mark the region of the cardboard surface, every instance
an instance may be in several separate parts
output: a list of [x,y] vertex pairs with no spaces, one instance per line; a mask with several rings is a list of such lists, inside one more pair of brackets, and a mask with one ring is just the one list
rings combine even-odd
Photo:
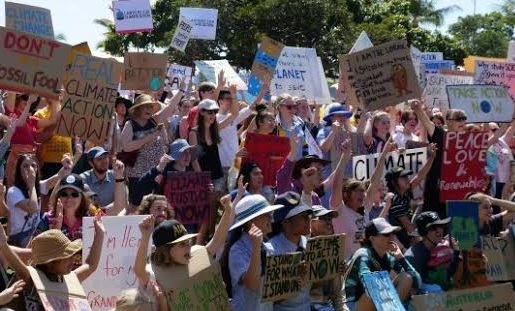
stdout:
[[135,90],[147,92],[158,92],[163,89],[166,76],[166,69],[168,58],[167,54],[143,53],[126,53],[124,57],[124,66],[121,84],[121,88],[127,90]]
[[54,33],[51,14],[50,10],[45,8],[27,5],[19,3],[9,2],[5,2],[5,18],[6,27],[21,32],[29,33],[33,35],[49,38],[54,41]]
[[293,253],[283,254],[281,255],[267,256],[265,267],[265,275],[262,290],[262,302],[275,301],[281,300],[293,297],[301,292],[300,279],[300,262],[302,259],[302,252],[295,252]]
[[345,234],[337,234],[339,235],[320,236],[308,239],[304,256],[308,270],[308,280],[312,282],[316,282],[325,280],[329,280],[339,275],[339,268],[341,263],[343,263],[346,257],[344,253]]

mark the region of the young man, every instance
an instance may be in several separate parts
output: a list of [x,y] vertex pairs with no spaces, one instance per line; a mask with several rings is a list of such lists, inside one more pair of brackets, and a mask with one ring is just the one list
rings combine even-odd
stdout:
[[107,207],[109,205],[114,202],[114,198],[115,182],[126,182],[123,180],[116,180],[113,171],[109,169],[109,152],[101,147],[92,147],[87,153],[87,159],[89,164],[92,168],[89,170],[84,172],[80,175],[84,182],[89,186],[90,190],[98,196],[97,200],[101,208]]

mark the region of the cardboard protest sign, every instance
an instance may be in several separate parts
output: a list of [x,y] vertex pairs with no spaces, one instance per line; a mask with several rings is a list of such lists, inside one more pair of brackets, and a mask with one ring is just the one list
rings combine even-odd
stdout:
[[[106,229],[99,266],[97,270],[82,283],[86,293],[87,299],[93,310],[98,311],[103,311],[112,310],[116,305],[116,299],[121,291],[130,288],[136,288],[138,285],[137,277],[134,273],[133,268],[138,248],[141,241],[141,234],[138,225],[147,215],[131,215],[122,217],[114,216],[106,216],[102,217],[102,221]],[[83,246],[82,257],[84,262],[87,257],[94,238],[94,232],[93,217],[83,217]]]
[[218,76],[223,69],[225,78],[228,84],[236,84],[238,90],[247,90],[247,86],[245,83],[232,67],[227,60],[206,60],[202,61],[195,61],[195,65],[199,70],[202,75],[207,79],[205,80],[218,84]]
[[41,96],[51,99],[58,99],[61,86],[66,67],[66,60],[71,50],[71,46],[55,41],[8,29],[4,27],[0,27],[0,59],[5,61],[0,67],[0,89],[15,91],[23,93],[35,93]]
[[375,306],[377,311],[390,311],[394,310],[399,311],[405,310],[403,305],[387,271],[378,271],[380,272],[367,273],[362,275],[364,288]]
[[447,90],[449,100],[450,108],[464,110],[467,116],[467,121],[472,123],[475,122],[511,122],[514,111],[514,105],[505,87],[497,85],[448,85]]
[[304,256],[307,265],[308,273],[308,281],[315,282],[332,279],[339,274],[339,267],[345,258],[344,253],[345,233],[336,235],[320,236],[308,239]]
[[190,22],[193,28],[190,34],[190,39],[215,40],[216,36],[217,23],[218,13],[217,9],[196,8],[192,8],[180,7],[180,17],[179,22],[185,20]]
[[113,1],[112,5],[113,9],[116,32],[121,33],[126,33],[145,32],[152,31],[153,27],[152,10],[151,12],[150,0],[125,0],[121,1]]
[[174,36],[171,42],[171,47],[176,49],[184,53],[190,38],[191,33],[193,29],[193,25],[190,21],[184,20],[180,20],[178,25],[176,28]]
[[347,75],[345,88],[347,96],[350,100],[352,104],[361,106],[370,110],[374,110],[398,104],[413,98],[419,98],[422,92],[417,82],[417,78],[411,58],[410,50],[407,45],[407,41],[393,41],[358,52],[352,54],[340,56],[340,74]]
[[510,233],[501,237],[483,236],[481,237],[482,241],[482,250],[488,259],[486,267],[486,273],[489,281],[504,281],[515,280],[515,263],[513,259],[515,255],[515,242],[513,237]]
[[127,52],[124,57],[124,67],[122,76],[121,87],[123,89],[129,90],[152,91],[156,92],[161,90],[164,85],[164,81],[166,77],[166,67],[168,59],[168,56],[164,54],[144,53],[133,53]]
[[511,63],[515,63],[515,41],[510,41],[509,44],[506,61]]
[[373,44],[365,31],[362,31],[357,39],[348,53],[349,54],[357,52],[373,47]]
[[315,99],[315,103],[318,105],[327,105],[332,103],[332,98],[329,90],[329,86],[322,62],[321,57],[317,57],[318,69],[320,81],[321,93],[316,95]]
[[504,86],[508,91],[512,99],[515,99],[515,63],[499,62],[480,61],[476,61],[475,82],[478,84],[484,84],[497,85]]
[[434,311],[479,310],[513,310],[515,307],[515,302],[512,289],[512,285],[508,283],[499,284],[482,287],[468,289],[456,290],[441,293],[421,295],[413,295],[411,304],[415,311]]
[[[399,166],[412,171],[414,174],[418,173],[423,166],[427,161],[427,148],[416,148],[414,149],[408,149],[402,153],[395,151],[388,153],[388,154],[385,160],[385,168],[383,171],[383,177],[386,172],[393,167]],[[373,173],[380,155],[380,153],[373,154],[354,156],[352,160],[353,174],[353,178],[362,181],[370,179]]]
[[192,78],[192,67],[184,66],[176,64],[172,64],[168,67],[167,74],[168,84],[172,90],[178,90],[180,85],[180,81],[181,79],[185,79],[186,84],[189,84]]
[[198,311],[202,310],[217,311],[231,311],[230,305],[218,262],[214,260],[205,247],[196,245],[191,248],[191,258],[188,265],[176,265],[173,270],[167,267],[152,265],[152,269],[155,273],[156,279],[167,299],[170,310],[179,311]]
[[114,108],[122,65],[114,60],[95,57],[89,55],[77,53],[69,72],[69,79],[65,85],[65,92],[61,110],[61,114],[57,126],[57,133],[62,136],[66,136],[71,137],[78,136],[95,143],[101,144],[105,142],[109,132],[111,119],[114,113]]
[[86,298],[84,290],[75,273],[71,273],[63,276],[63,282],[53,282],[48,279],[43,271],[33,268],[32,266],[28,266],[29,273],[45,311],[54,311],[73,310],[90,311],[92,310]]
[[261,168],[264,178],[264,185],[276,186],[276,173],[283,163],[290,150],[289,138],[255,133],[247,133],[247,134],[244,146],[248,153],[247,157],[243,158],[243,163],[249,161],[253,161]]
[[279,95],[282,93],[287,93],[293,96],[304,97],[310,100],[323,97],[320,78],[319,67],[315,48],[308,48],[292,47],[286,46],[283,50],[277,64],[271,84],[270,89],[272,95]]
[[430,73],[426,75],[426,80],[424,96],[425,96],[425,101],[427,105],[439,108],[445,116],[445,111],[447,111],[449,107],[449,103],[447,94],[446,90],[446,86],[453,85],[474,84],[474,79],[472,75],[458,74],[461,72],[452,71],[449,73]]
[[9,2],[5,2],[5,7],[6,27],[20,32],[29,33],[33,35],[54,39],[54,34],[51,15],[51,11],[45,8],[27,5],[19,3]]
[[264,84],[271,82],[273,76],[280,56],[284,46],[281,42],[272,39],[264,35],[257,51],[252,65],[250,77],[249,75],[247,82],[248,88],[247,93],[254,97],[259,94]]
[[64,79],[64,83],[65,85],[68,81],[70,77],[69,76],[71,67],[75,58],[75,55],[81,53],[81,54],[92,55],[91,51],[87,42],[82,42],[82,43],[72,46],[71,50],[67,59],[66,71]]
[[211,197],[208,185],[212,182],[210,172],[169,172],[164,187],[164,194],[167,198],[170,204],[174,209],[176,215],[175,218],[183,224],[198,224],[203,222],[209,216],[211,204]]
[[450,235],[460,242],[460,250],[467,250],[476,247],[480,248],[479,221],[479,203],[475,201],[466,200],[462,201],[446,201],[447,211],[447,216],[451,218],[450,227]]
[[275,301],[286,299],[296,295],[302,290],[299,280],[300,274],[300,263],[302,259],[302,252],[296,252],[281,255],[267,256],[266,259],[265,270],[262,291],[262,302]]
[[486,180],[482,170],[485,167],[488,143],[488,132],[446,132],[440,181],[440,201],[443,202],[447,200],[459,200],[464,198],[467,193],[481,191],[485,185]]
[[476,63],[477,61],[498,62],[504,62],[507,60],[504,58],[493,58],[487,57],[473,56],[469,56],[464,59],[464,65],[465,71],[470,73],[474,73],[476,69]]

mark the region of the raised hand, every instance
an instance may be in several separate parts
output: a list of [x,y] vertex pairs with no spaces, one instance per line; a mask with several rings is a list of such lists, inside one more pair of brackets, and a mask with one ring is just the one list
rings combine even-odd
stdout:
[[104,235],[106,231],[105,227],[101,219],[101,215],[97,214],[94,219],[94,223],[95,235],[100,235],[98,234]]
[[256,249],[260,249],[263,241],[263,232],[253,223],[252,222],[251,227],[248,233],[253,247]]
[[155,219],[156,218],[152,215],[150,215],[148,216],[140,222],[138,226],[142,235],[145,235],[150,236],[154,229]]
[[113,173],[115,177],[115,179],[122,179],[124,178],[124,174],[125,168],[124,163],[119,160],[115,160],[113,164]]

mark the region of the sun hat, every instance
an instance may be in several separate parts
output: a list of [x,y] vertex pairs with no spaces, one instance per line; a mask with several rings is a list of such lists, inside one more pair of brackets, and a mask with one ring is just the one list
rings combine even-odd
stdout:
[[84,184],[83,180],[79,175],[75,174],[71,174],[61,179],[60,184],[58,190],[58,192],[64,189],[68,188],[73,189],[79,192],[84,192]]
[[292,173],[292,178],[294,179],[298,179],[301,177],[302,173],[302,169],[306,169],[307,168],[313,163],[319,163],[325,166],[331,163],[332,162],[324,159],[322,159],[317,155],[307,155],[295,162],[295,164]]
[[285,192],[287,193],[282,194],[276,198],[274,204],[279,205],[283,205],[284,207],[277,211],[274,215],[274,223],[280,223],[285,220],[291,218],[300,214],[307,211],[309,214],[313,214],[313,209],[309,206],[301,202],[300,197],[298,193],[291,191]]
[[451,220],[451,218],[449,217],[441,220],[436,212],[426,211],[427,212],[423,212],[416,217],[415,222],[416,227],[418,232],[421,236],[425,236],[427,234],[428,230],[431,226],[440,225],[444,225],[448,224]]
[[162,245],[178,243],[192,238],[197,236],[199,234],[189,234],[184,225],[176,220],[166,220],[159,224],[154,230],[152,235],[153,243],[156,247],[162,246]]
[[312,208],[314,217],[321,217],[329,214],[334,218],[338,216],[338,211],[329,209],[326,208],[321,205],[313,205]]
[[235,210],[236,216],[233,224],[229,230],[237,228],[253,219],[264,214],[270,213],[279,209],[283,208],[283,205],[270,205],[266,199],[266,198],[261,195],[257,194],[249,195],[242,198],[236,205]]
[[205,110],[210,111],[215,110],[219,110],[219,106],[216,102],[216,101],[209,99],[203,99],[198,105],[199,110]]
[[384,234],[388,234],[402,230],[401,229],[401,227],[397,226],[393,226],[385,219],[381,217],[379,217],[374,219],[369,223],[365,229],[365,234],[367,237],[371,236],[375,236]]
[[154,307],[153,303],[143,294],[136,288],[127,289],[122,291],[118,296],[116,302],[116,308],[112,311],[153,311]]
[[192,146],[184,139],[175,139],[170,145],[169,154],[173,161],[179,159],[183,152],[188,151],[186,150],[191,150],[195,151],[196,150],[196,146]]
[[32,259],[31,264],[34,265],[45,264],[53,261],[70,258],[82,249],[82,240],[80,239],[72,241],[60,230],[54,229],[50,229],[40,234],[33,239],[31,244],[32,254]]
[[352,116],[352,112],[348,110],[346,110],[342,104],[338,103],[333,103],[329,105],[328,105],[326,109],[326,114],[323,120],[328,123],[331,123],[331,117],[334,116],[342,116],[346,118],[350,118]]
[[87,153],[87,159],[90,160],[98,158],[105,154],[109,154],[110,153],[103,148],[104,147],[97,146],[96,147],[90,148],[88,152]]
[[146,94],[142,94],[135,98],[134,103],[129,109],[129,112],[133,112],[135,108],[145,105],[151,104],[153,109],[153,114],[161,109],[161,104],[157,101],[153,99],[151,95]]
[[385,180],[392,180],[397,178],[402,177],[408,176],[413,174],[414,173],[410,170],[407,170],[401,167],[397,166],[396,166],[392,168],[385,174]]

